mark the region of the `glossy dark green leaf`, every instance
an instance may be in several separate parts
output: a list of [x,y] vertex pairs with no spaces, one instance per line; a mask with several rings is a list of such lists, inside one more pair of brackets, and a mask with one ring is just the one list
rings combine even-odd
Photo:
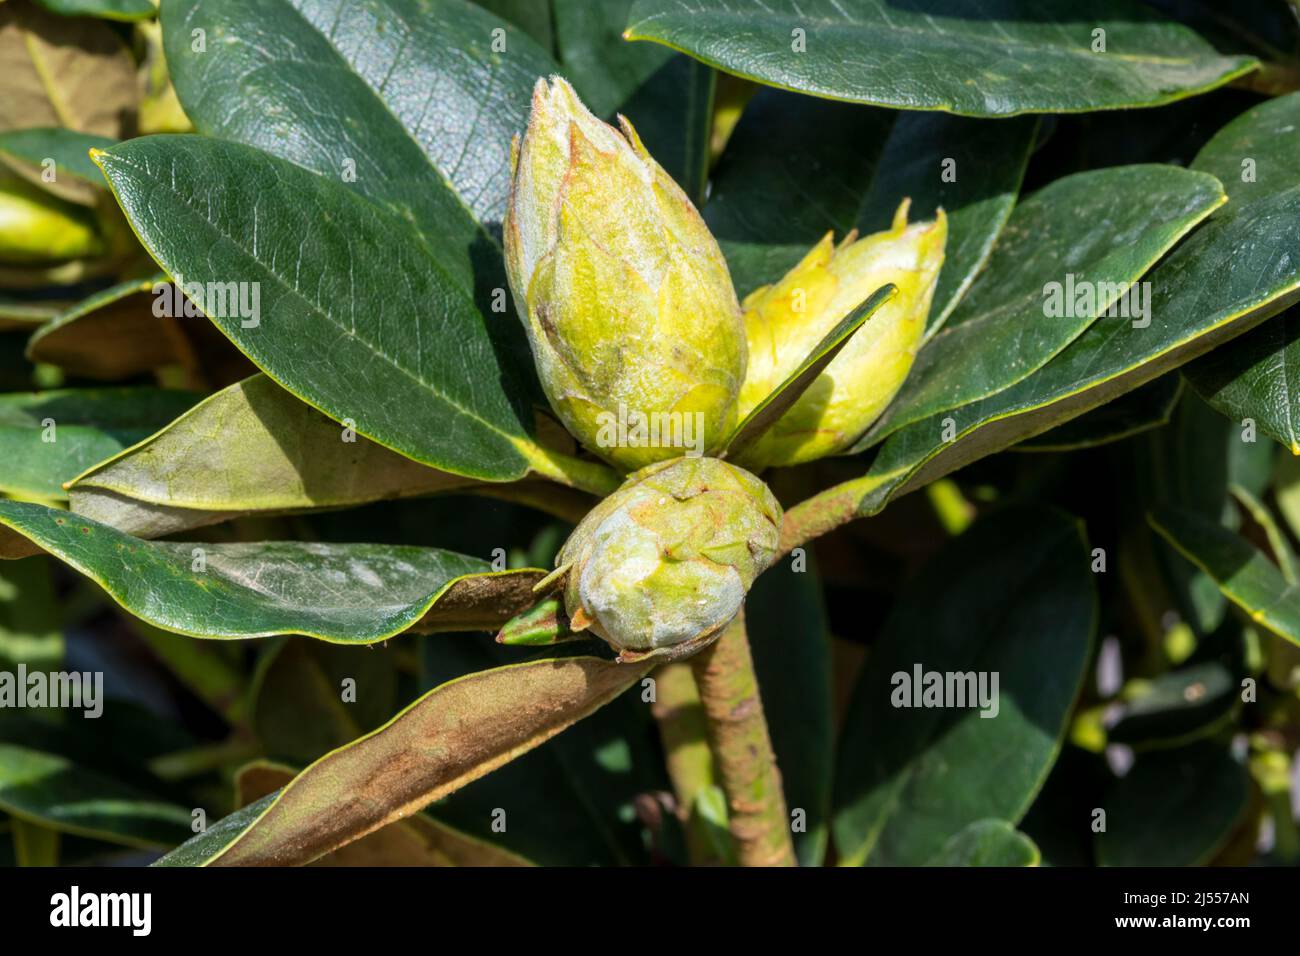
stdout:
[[[1251,57],[1223,57],[1193,31],[1165,19],[1134,0],[1095,0],[1084,17],[1070,0],[956,0],[942,6],[883,4],[864,0],[636,0],[626,34],[629,38],[651,40],[688,52],[710,65],[763,83],[831,99],[917,110],[942,110],[972,116],[1004,116],[1027,112],[1073,112],[1162,104],[1211,89],[1257,66]],[[1098,30],[1102,31],[1105,52],[1094,51]]]
[[[647,670],[644,665],[620,665],[588,657],[542,660],[488,670],[445,683],[424,695],[377,731],[321,758],[282,790],[254,804],[181,847],[160,862],[181,865],[303,864],[311,861],[449,794],[529,751],[617,697]],[[330,813],[318,812],[328,804]]]
[[746,624],[763,704],[789,811],[803,810],[804,830],[792,833],[799,862],[804,866],[820,866],[824,861],[829,835],[834,757],[834,735],[832,705],[832,652],[830,632],[823,601],[820,575],[810,561],[802,571],[794,571],[788,557],[760,577],[746,599]]
[[[1140,525],[1130,531],[1132,544],[1139,546],[1141,514],[1162,506],[1190,513],[1235,531],[1238,526],[1237,513],[1228,502],[1235,450],[1243,447],[1238,429],[1212,409],[1191,390],[1185,390],[1168,428],[1150,434],[1132,446],[1136,471],[1131,520]],[[1213,580],[1151,531],[1147,535],[1155,562],[1154,570],[1166,586],[1174,608],[1198,635],[1204,638],[1218,629],[1228,611],[1228,603]],[[1162,592],[1157,581],[1146,581],[1144,587],[1154,596]]]
[[1294,585],[1288,584],[1280,569],[1252,544],[1232,531],[1201,516],[1170,508],[1162,508],[1148,516],[1152,526],[1180,553],[1211,577],[1228,600],[1242,609],[1257,623],[1295,643],[1300,644],[1300,593]]
[[110,138],[57,127],[38,127],[12,130],[0,133],[0,153],[36,167],[41,167],[46,160],[53,160],[55,177],[67,175],[98,186],[104,186],[103,176],[88,155],[91,149],[105,149],[115,144],[116,140]]
[[[1253,418],[1260,430],[1295,452],[1299,445],[1294,417],[1300,349],[1295,346],[1299,325],[1293,310],[1188,367],[1186,373],[1191,384],[1220,411],[1239,422],[1244,418]],[[1251,203],[1279,200],[1295,192],[1300,134],[1295,125],[1300,109],[1300,94],[1292,94],[1259,106],[1226,127],[1199,154],[1195,165],[1221,177],[1234,202]]]
[[[1096,623],[1095,588],[1080,524],[1058,512],[1039,509],[1014,509],[989,516],[958,537],[907,586],[875,643],[849,706],[837,761],[834,837],[842,859],[855,864],[919,865],[936,856],[951,838],[970,824],[992,817],[1015,823],[1024,815],[1059,752],[1071,710],[1083,680]],[[963,707],[954,695],[946,707],[899,706],[923,701],[920,674],[969,675],[968,681],[983,679],[997,709],[981,707],[973,684]]]
[[554,36],[552,6],[551,0],[478,0],[473,0],[476,4],[504,20],[517,26],[535,40],[545,51],[554,51]]
[[[196,4],[181,0],[164,0],[162,11],[166,57],[180,101],[199,132],[255,146],[336,181],[343,179],[346,159],[355,161],[354,190],[399,213],[436,246],[483,244],[500,254],[492,234],[503,216],[508,190],[510,140],[525,127],[533,83],[556,70],[555,62],[525,34],[467,0],[218,0]],[[193,50],[193,30],[206,30],[208,52]],[[500,29],[506,51],[493,50],[494,30]]]
[[1124,439],[1168,424],[1181,392],[1182,378],[1178,373],[1170,373],[1089,412],[1015,446],[1016,451],[1065,451],[1099,446]]
[[[288,337],[275,348],[237,323],[218,323],[272,378],[337,419],[354,418],[361,432],[424,463],[495,481],[517,477],[537,447],[521,440],[533,424],[526,404],[537,387],[520,326],[496,319],[505,282],[497,233],[507,193],[510,137],[524,128],[532,84],[555,65],[527,36],[465,0],[324,3],[281,0],[227,0],[198,6],[170,0],[163,9],[167,56],[182,103],[201,132],[252,145],[316,173],[271,198],[255,176],[244,179],[285,243],[290,237],[282,226],[297,220],[300,236],[321,234],[317,215],[307,223],[301,189],[332,205],[343,192],[369,201],[330,216],[339,223],[310,270],[333,281],[319,303],[331,330],[307,338],[324,348],[308,360],[289,352]],[[309,259],[296,239],[276,256],[285,268],[294,263],[293,289]],[[194,29],[226,38],[221,57],[192,49]],[[184,272],[192,280],[213,279],[214,264],[205,259]],[[187,264],[158,255],[174,274]],[[227,209],[235,181],[223,183]],[[337,384],[326,393],[319,388],[326,377]],[[352,343],[349,348],[328,348],[330,340]],[[373,232],[352,217],[371,220]],[[292,205],[268,214],[281,201]]]
[[1010,867],[1036,866],[1040,861],[1040,854],[1033,841],[1007,821],[992,819],[974,822],[951,838],[936,855],[926,862],[926,866],[963,867],[975,866]]
[[1098,863],[1105,866],[1179,866],[1202,865],[1210,861],[1246,810],[1249,785],[1247,770],[1218,741],[1205,741],[1186,747],[1143,753],[1125,776],[1114,783],[1103,799],[1106,828],[1096,836]]
[[112,456],[150,434],[190,407],[198,397],[190,393],[143,388],[68,390],[0,395],[0,491],[13,495],[51,500],[66,500],[67,494],[61,486],[95,463]]
[[1239,424],[1251,419],[1260,432],[1283,444],[1293,454],[1300,454],[1300,310],[1293,308],[1229,344],[1188,365],[1185,373],[1190,383],[1212,406]]
[[1226,199],[1222,187],[1213,177],[1171,166],[1145,165],[1090,171],[1058,179],[1021,202],[1012,213],[982,274],[943,328],[922,349],[897,396],[856,448],[862,449],[910,423],[1000,392],[1033,374],[1095,322],[1129,323],[1138,328],[1150,323],[1137,282],[1153,264]]
[[36,0],[46,9],[62,16],[83,16],[122,21],[131,21],[147,19],[155,15],[157,7],[149,0]]
[[[1151,325],[1139,329],[1124,321],[1098,321],[1034,375],[996,395],[907,426],[884,442],[866,477],[854,488],[860,513],[875,513],[897,494],[913,490],[964,465],[1062,423],[1154,379],[1282,311],[1300,294],[1300,260],[1293,252],[1300,244],[1300,185],[1294,185],[1300,173],[1300,93],[1267,102],[1235,119],[1206,145],[1194,168],[1215,175],[1224,185],[1230,199],[1143,279],[1151,283]],[[1275,188],[1252,191],[1240,181],[1240,162],[1249,152],[1264,168],[1273,168]],[[1236,156],[1236,182],[1231,178]]]
[[190,810],[160,800],[101,773],[81,767],[61,756],[8,743],[0,743],[0,810],[60,831],[94,837],[116,843],[145,847],[171,846],[192,835]]
[[720,458],[729,455],[734,458],[760,438],[792,407],[874,313],[896,294],[897,288],[890,283],[877,290],[833,327],[785,380],[755,406],[737,426],[725,443]]
[[840,236],[855,228],[864,234],[889,228],[899,201],[910,196],[912,220],[928,219],[941,206],[950,218],[944,266],[931,308],[930,328],[940,326],[984,263],[1015,202],[1037,126],[1031,118],[994,125],[956,117],[866,109],[764,89],[747,106],[714,172],[711,193],[703,214],[726,254],[737,292],[743,296],[782,277],[829,230]]
[[347,185],[243,145],[196,136],[156,136],[130,141],[97,156],[119,200],[147,249],[172,276],[194,283],[241,283],[240,306],[220,305],[216,291],[206,296],[208,316],[260,367],[285,388],[338,421],[355,421],[361,433],[422,463],[489,481],[523,477],[531,421],[500,382],[507,369],[495,350],[486,320],[473,301],[473,267],[466,248],[449,230],[436,252],[412,222],[352,191]]
[[337,643],[373,643],[407,630],[494,628],[532,602],[531,586],[543,576],[541,571],[493,572],[486,561],[446,551],[417,547],[283,542],[212,544],[143,541],[86,518],[36,504],[0,500],[0,523],[24,536],[98,583],[126,610],[163,629],[205,638],[232,639],[297,633]]

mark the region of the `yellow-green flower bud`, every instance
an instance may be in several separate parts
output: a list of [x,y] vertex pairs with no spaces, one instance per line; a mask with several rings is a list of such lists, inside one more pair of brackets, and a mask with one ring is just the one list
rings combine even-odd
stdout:
[[621,652],[623,660],[651,656],[681,657],[707,644],[737,615],[754,580],[776,558],[782,511],[766,484],[747,471],[718,459],[686,457],[653,464],[629,476],[628,481],[587,515],[562,548],[556,563],[565,579],[564,600],[572,630],[591,630]]
[[948,221],[941,209],[935,221],[907,225],[908,200],[902,201],[890,229],[858,240],[852,232],[836,247],[829,233],[777,283],[754,290],[743,302],[750,363],[740,399],[741,415],[746,414],[784,381],[829,331],[875,290],[891,282],[899,292],[870,318],[792,407],[737,460],[752,469],[807,462],[843,451],[865,432],[897,392],[909,372],[924,332],[933,294],[944,256]]
[[22,265],[42,265],[95,256],[103,253],[103,244],[89,212],[62,200],[15,176],[0,176],[0,262]]
[[629,122],[620,116],[621,132],[593,117],[564,79],[536,83],[527,131],[514,150],[511,192],[504,224],[505,258],[513,295],[525,324],[544,392],[563,423],[589,449],[624,470],[720,445],[735,422],[737,398],[745,370],[745,337],[738,304],[720,248],[688,198],[647,151]]

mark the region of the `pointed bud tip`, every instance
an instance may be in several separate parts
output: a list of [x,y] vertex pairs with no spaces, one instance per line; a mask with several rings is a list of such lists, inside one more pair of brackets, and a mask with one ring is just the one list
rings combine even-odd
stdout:
[[896,210],[891,227],[891,232],[901,232],[908,226],[908,217],[911,205],[911,197],[905,197],[900,203]]

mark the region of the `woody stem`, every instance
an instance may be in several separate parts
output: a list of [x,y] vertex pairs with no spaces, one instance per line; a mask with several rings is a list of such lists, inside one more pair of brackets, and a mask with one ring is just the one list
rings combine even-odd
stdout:
[[796,862],[785,800],[760,696],[742,611],[715,642],[690,660],[705,716],[718,779],[728,801],[729,830],[735,847],[737,860],[743,866],[794,866]]
[[880,481],[870,475],[837,484],[793,506],[785,512],[781,528],[779,553],[784,554],[860,516],[858,512],[859,503]]

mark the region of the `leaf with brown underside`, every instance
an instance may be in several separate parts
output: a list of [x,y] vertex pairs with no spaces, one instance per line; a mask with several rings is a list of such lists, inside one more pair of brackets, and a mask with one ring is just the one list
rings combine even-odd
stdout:
[[483,482],[429,468],[356,434],[285,391],[260,373],[217,392],[149,438],[88,470],[69,484],[73,511],[143,538],[166,535],[248,514],[277,514],[355,506],[376,501],[449,492],[484,494],[533,506],[576,522],[595,503],[593,496],[537,478],[501,483]]
[[163,278],[158,276],[127,280],[77,303],[37,330],[29,342],[26,354],[29,361],[54,365],[73,375],[100,380],[121,379],[182,362],[181,333],[176,321],[152,315],[150,289]]
[[[174,851],[177,860],[214,865],[296,865],[309,863],[414,812],[529,751],[617,697],[650,669],[647,664],[623,665],[589,657],[541,660],[478,672],[443,684],[426,694],[380,729],[322,758],[302,772],[256,815],[224,830],[232,837],[219,847],[204,833]],[[186,848],[195,843],[207,845],[202,853]]]
[[545,576],[543,572],[520,571],[494,576],[459,578],[444,592],[438,602],[411,630],[418,633],[455,632],[470,630],[491,630],[501,626],[530,605],[536,599],[532,589]]
[[28,360],[57,366],[69,375],[106,381],[120,380],[174,365],[185,371],[187,386],[204,392],[245,379],[256,370],[205,317],[155,316],[156,291],[166,279],[162,273],[156,273],[116,283],[64,308],[35,332],[26,347]]
[[0,560],[14,560],[35,555],[41,553],[42,549],[26,537],[7,527],[0,527]]
[[92,18],[65,18],[49,13],[27,0],[8,0],[0,5],[0,75],[4,76],[5,95],[0,98],[0,130],[34,127],[59,127],[119,138],[134,127],[138,96],[134,65],[125,44],[108,25]]
[[[314,866],[501,866],[514,867],[535,865],[526,858],[465,834],[421,812],[382,828],[315,861]],[[280,790],[295,778],[297,771],[287,766],[260,759],[238,770],[235,781],[238,807],[242,807]]]

